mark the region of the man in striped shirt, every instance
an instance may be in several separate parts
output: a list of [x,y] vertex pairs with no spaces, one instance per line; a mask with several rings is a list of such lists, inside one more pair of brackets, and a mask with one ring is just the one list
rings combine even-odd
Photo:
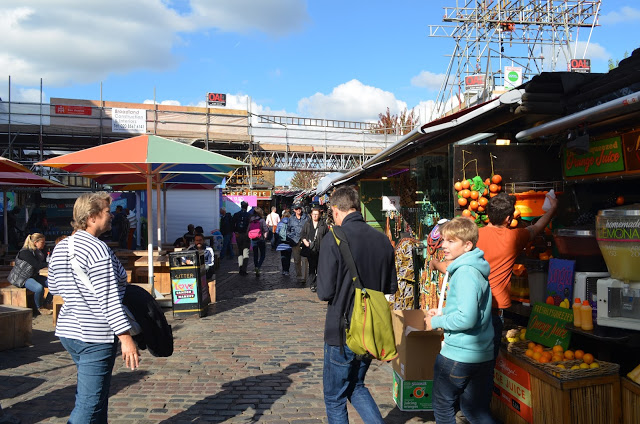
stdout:
[[81,269],[89,278],[93,290],[86,286],[73,271],[69,249],[69,238],[62,240],[55,248],[49,263],[49,291],[63,297],[64,303],[57,321],[55,333],[76,364],[78,375],[75,407],[68,422],[80,423],[91,422],[107,423],[108,398],[111,375],[117,352],[115,337],[119,338],[124,364],[133,370],[139,366],[139,351],[129,332],[131,326],[122,306],[122,300],[127,282],[126,272],[117,258],[105,243],[97,238],[110,229],[111,221],[110,204],[112,199],[107,192],[82,194],[74,205],[72,224],[76,230],[73,236],[74,254]]

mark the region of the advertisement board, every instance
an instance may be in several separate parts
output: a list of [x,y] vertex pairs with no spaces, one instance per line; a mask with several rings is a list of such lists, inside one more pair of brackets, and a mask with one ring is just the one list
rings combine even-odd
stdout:
[[533,421],[532,414],[532,404],[530,375],[525,370],[509,361],[505,358],[502,352],[500,352],[494,370],[494,394],[499,400],[505,404],[513,411],[529,423]]
[[528,322],[526,334],[527,339],[545,346],[550,347],[557,345],[561,345],[564,350],[568,349],[571,337],[571,332],[566,329],[566,324],[573,323],[573,313],[572,309],[567,309],[550,305],[543,303],[535,303]]
[[70,115],[81,115],[88,116],[92,115],[92,108],[89,106],[84,106],[62,105],[55,105],[54,108],[55,114]]
[[143,109],[112,108],[112,131],[118,133],[131,133],[144,134],[147,130],[146,114],[147,110]]
[[220,93],[213,93],[209,92],[208,94],[207,92],[207,105],[210,106],[226,106],[226,94]]
[[617,136],[615,137],[589,142],[589,152],[582,154],[577,154],[571,151],[565,150],[563,154],[563,169],[566,177],[582,176],[614,172],[624,171],[625,169],[621,138]]
[[504,71],[504,86],[506,90],[511,89],[520,86],[522,83],[522,67],[505,66]]

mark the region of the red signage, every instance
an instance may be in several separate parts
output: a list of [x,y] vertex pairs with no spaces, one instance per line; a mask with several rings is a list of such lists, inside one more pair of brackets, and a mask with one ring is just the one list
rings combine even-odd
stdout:
[[590,59],[572,59],[570,62],[570,72],[590,73],[591,68],[590,63]]
[[55,114],[78,115],[83,115],[90,116],[92,113],[92,107],[86,106],[59,105],[55,105]]
[[226,106],[226,94],[220,93],[208,93],[207,98],[207,102],[208,106]]
[[494,395],[516,413],[529,423],[532,423],[532,405],[530,375],[527,371],[507,360],[501,351],[496,361],[496,365],[494,371]]
[[465,85],[467,89],[472,88],[481,88],[485,86],[485,75],[481,74],[477,74],[479,75],[474,75],[466,76],[465,79]]

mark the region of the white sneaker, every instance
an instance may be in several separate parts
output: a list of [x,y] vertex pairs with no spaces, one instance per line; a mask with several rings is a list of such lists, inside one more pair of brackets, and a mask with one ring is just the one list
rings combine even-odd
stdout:
[[289,272],[287,271],[283,271],[283,275],[288,276],[289,276]]

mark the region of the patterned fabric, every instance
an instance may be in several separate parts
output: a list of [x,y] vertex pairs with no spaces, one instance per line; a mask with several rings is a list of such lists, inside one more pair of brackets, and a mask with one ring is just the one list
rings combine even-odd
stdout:
[[421,243],[419,241],[411,238],[405,238],[398,241],[395,250],[396,269],[398,284],[398,289],[392,297],[392,302],[395,310],[402,310],[413,309],[416,301],[414,292],[415,274],[413,255],[414,248]]

